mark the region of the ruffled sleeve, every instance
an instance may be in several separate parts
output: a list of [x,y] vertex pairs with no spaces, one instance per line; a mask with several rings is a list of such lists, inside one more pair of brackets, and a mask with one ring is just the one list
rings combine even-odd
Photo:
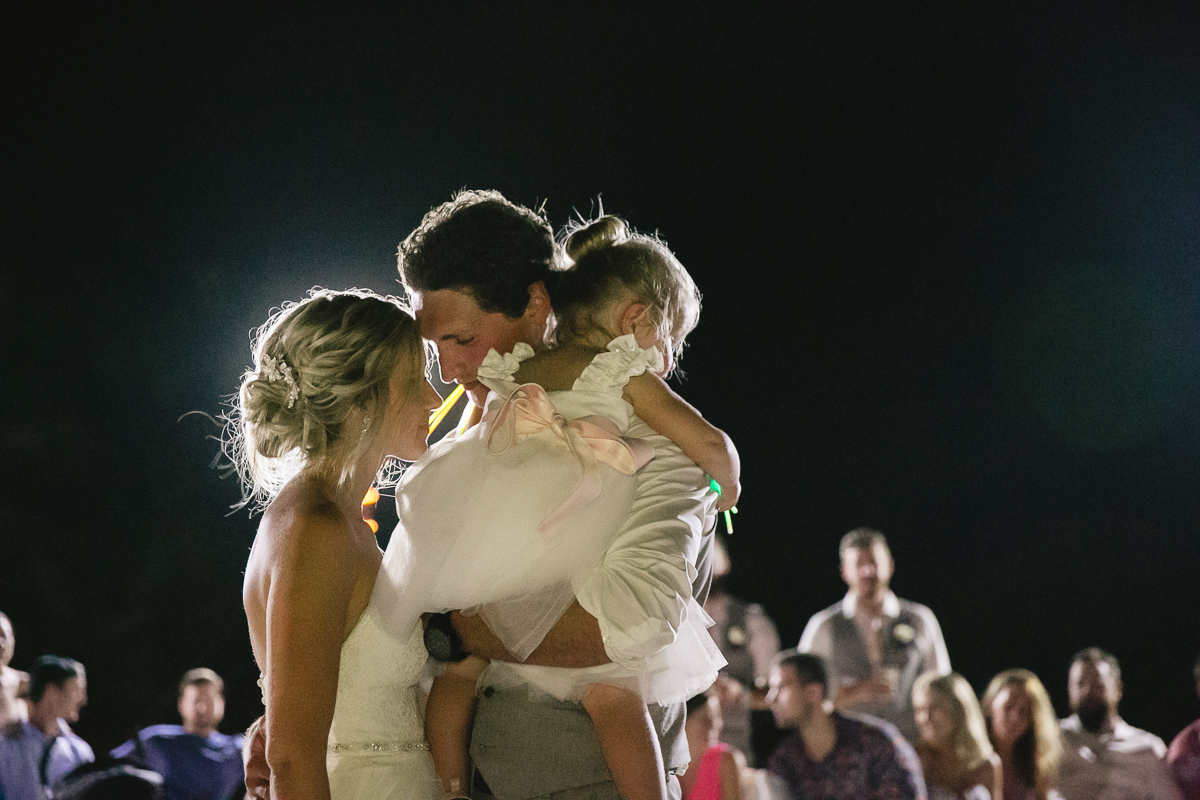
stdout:
[[534,355],[534,351],[530,345],[524,342],[519,342],[514,345],[512,353],[500,354],[494,348],[490,350],[477,370],[477,377],[485,386],[503,396],[507,396],[505,389],[511,389],[514,384],[513,378],[521,363]]
[[584,370],[574,384],[575,390],[592,391],[619,391],[626,385],[631,377],[642,374],[648,370],[654,372],[662,370],[665,365],[664,358],[656,347],[645,349],[638,347],[634,334],[628,334],[612,340],[608,345],[606,352],[598,354]]

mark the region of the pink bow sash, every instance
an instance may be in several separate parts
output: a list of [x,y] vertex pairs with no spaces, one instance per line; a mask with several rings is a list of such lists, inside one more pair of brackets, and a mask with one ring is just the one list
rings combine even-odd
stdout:
[[582,469],[581,479],[571,495],[539,524],[539,532],[550,538],[550,532],[559,522],[582,509],[596,499],[602,489],[602,478],[596,464],[606,464],[622,474],[631,475],[653,458],[653,447],[641,439],[622,436],[616,425],[607,418],[594,415],[568,420],[558,412],[542,387],[536,384],[523,384],[514,390],[488,423],[487,448],[490,453],[497,454],[533,435],[549,430],[562,439],[578,460]]

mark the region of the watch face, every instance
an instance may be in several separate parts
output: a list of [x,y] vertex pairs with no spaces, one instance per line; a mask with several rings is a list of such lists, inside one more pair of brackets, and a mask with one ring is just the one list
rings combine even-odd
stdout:
[[[466,653],[461,653],[457,637],[453,635],[452,628],[448,631],[443,628],[440,619],[433,617],[424,631],[424,643],[429,655],[440,661],[449,662],[460,660],[464,657]],[[448,617],[444,624],[449,625]]]
[[424,634],[424,643],[427,650],[432,657],[442,661],[446,661],[449,650],[449,641],[447,636],[441,631],[431,627],[426,630]]

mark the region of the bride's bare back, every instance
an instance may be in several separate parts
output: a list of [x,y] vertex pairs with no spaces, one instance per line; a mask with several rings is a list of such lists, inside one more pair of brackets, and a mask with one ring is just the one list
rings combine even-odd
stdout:
[[[336,698],[341,646],[368,604],[382,557],[373,533],[361,518],[355,519],[336,504],[321,481],[302,474],[288,483],[264,513],[247,565],[243,595],[254,655],[264,676],[266,704],[270,711],[271,734],[267,755],[277,796],[289,796],[284,789],[291,780],[306,786],[325,784],[324,756]],[[323,774],[311,776],[305,772],[319,768]],[[272,758],[273,752],[289,754],[287,758]]]

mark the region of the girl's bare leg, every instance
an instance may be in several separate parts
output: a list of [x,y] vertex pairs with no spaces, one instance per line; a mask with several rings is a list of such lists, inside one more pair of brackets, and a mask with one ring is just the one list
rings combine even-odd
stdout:
[[470,739],[476,704],[476,681],[489,662],[477,656],[469,656],[461,662],[448,664],[445,672],[434,679],[428,700],[425,719],[425,730],[435,768],[449,797],[469,797],[471,766],[469,752]]
[[667,796],[665,771],[659,743],[645,704],[638,696],[627,690],[602,684],[589,685],[582,703],[591,717],[601,749],[614,780],[619,795],[626,800],[666,800]]

